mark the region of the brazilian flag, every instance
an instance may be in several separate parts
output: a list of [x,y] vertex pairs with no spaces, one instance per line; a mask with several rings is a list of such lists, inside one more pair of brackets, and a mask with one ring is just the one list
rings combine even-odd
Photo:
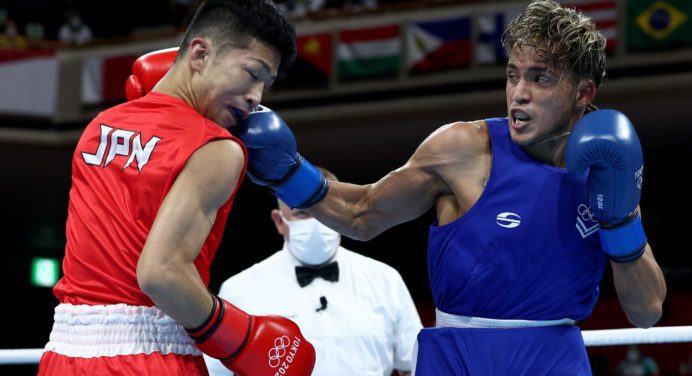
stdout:
[[627,0],[627,47],[632,50],[659,49],[692,45],[692,0]]

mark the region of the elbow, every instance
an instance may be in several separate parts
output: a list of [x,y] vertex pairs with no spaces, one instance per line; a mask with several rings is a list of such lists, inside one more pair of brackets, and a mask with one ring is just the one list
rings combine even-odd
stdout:
[[366,232],[359,231],[357,232],[353,232],[349,237],[354,240],[363,242],[371,240],[374,236]]
[[353,221],[353,225],[348,233],[348,237],[358,241],[368,241],[372,239],[381,232],[374,228],[371,224],[366,221]]
[[141,263],[137,266],[137,282],[140,289],[154,301],[156,301],[158,297],[165,295],[173,284],[174,277],[173,276],[174,273],[168,268],[162,266],[156,267],[151,267]]
[[153,271],[149,270],[143,270],[137,269],[137,280],[139,288],[147,295],[153,298],[162,288],[162,281],[159,274],[159,277]]
[[661,312],[655,313],[633,317],[627,316],[630,323],[639,328],[646,329],[652,327],[659,321],[661,317]]
[[658,302],[650,304],[637,312],[628,312],[627,315],[628,321],[635,326],[639,328],[646,329],[654,326],[661,318],[663,313],[662,302]]

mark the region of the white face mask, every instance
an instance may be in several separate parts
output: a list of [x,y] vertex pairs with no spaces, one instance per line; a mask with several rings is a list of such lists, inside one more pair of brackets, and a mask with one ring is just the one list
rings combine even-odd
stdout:
[[313,218],[299,219],[289,221],[282,217],[283,221],[289,226],[288,248],[289,252],[297,259],[303,263],[309,265],[319,265],[324,263],[331,259],[335,254],[340,243],[340,234],[334,231]]

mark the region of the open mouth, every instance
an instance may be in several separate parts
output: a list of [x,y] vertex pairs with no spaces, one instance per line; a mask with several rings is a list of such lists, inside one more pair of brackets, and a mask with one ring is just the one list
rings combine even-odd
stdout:
[[529,121],[530,123],[531,117],[526,112],[519,110],[512,110],[511,113],[511,117],[513,122],[517,127],[521,127],[525,126]]

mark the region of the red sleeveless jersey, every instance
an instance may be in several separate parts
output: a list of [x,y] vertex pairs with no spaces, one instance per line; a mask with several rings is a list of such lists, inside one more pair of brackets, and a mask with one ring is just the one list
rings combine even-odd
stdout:
[[[152,300],[138,287],[136,272],[137,262],[160,206],[175,180],[189,158],[196,150],[213,140],[230,139],[242,144],[225,129],[201,115],[182,100],[153,91],[141,99],[119,105],[101,113],[87,126],[78,143],[72,160],[72,182],[66,230],[67,241],[63,263],[63,277],[54,288],[54,293],[61,303],[96,305],[125,303],[130,305],[153,306]],[[217,211],[216,220],[195,262],[202,280],[208,285],[210,264],[220,243],[231,205],[245,172],[246,164],[230,199]]]

